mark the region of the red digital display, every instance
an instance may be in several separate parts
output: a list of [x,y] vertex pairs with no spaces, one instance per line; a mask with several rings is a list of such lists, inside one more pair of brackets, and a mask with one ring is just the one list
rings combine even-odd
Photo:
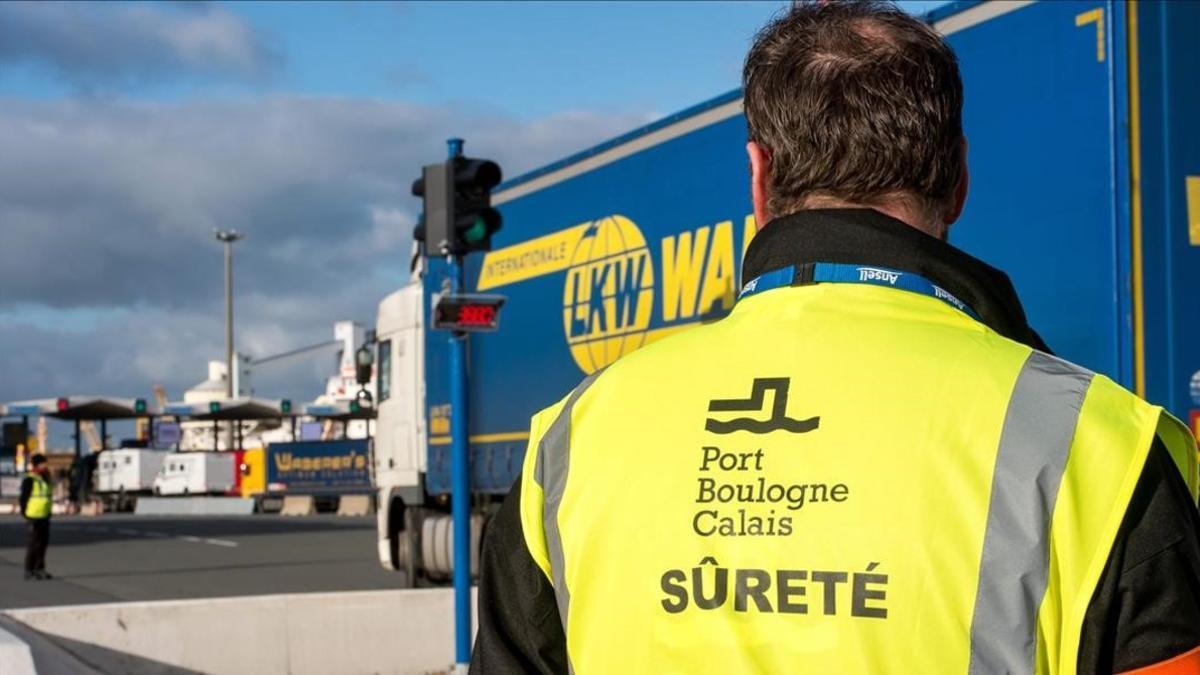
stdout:
[[435,330],[450,330],[464,332],[485,332],[497,330],[499,322],[499,311],[505,299],[500,296],[476,295],[443,295],[436,302],[433,314]]
[[491,326],[495,321],[497,312],[496,307],[491,305],[469,304],[463,304],[459,310],[458,323],[465,326]]

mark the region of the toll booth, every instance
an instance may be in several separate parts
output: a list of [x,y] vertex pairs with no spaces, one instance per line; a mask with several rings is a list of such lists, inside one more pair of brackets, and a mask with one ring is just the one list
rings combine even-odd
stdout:
[[317,421],[329,421],[333,423],[342,423],[342,438],[349,438],[349,422],[359,420],[364,421],[366,430],[365,436],[368,440],[372,437],[371,421],[377,418],[376,408],[360,400],[352,400],[350,401],[341,401],[325,404],[312,403],[303,406],[303,414]]
[[28,438],[29,417],[38,416],[74,422],[74,454],[77,459],[83,456],[82,447],[82,426],[84,422],[96,422],[100,425],[99,440],[100,450],[104,449],[107,437],[107,423],[113,420],[129,420],[143,418],[152,418],[160,412],[151,408],[145,399],[90,396],[70,396],[50,399],[42,399],[10,403],[3,406],[3,415],[9,417],[20,417]]
[[271,420],[283,423],[285,419],[290,419],[294,429],[295,419],[289,399],[264,399],[245,397],[204,402],[186,402],[168,403],[163,410],[163,415],[175,417],[178,422],[185,418],[189,421],[211,423],[212,447],[216,451],[220,446],[221,423],[227,423],[232,427],[233,441],[229,449],[243,450],[243,423],[252,421]]
[[[27,445],[28,429],[28,420],[15,417],[9,417],[6,405],[0,403],[0,481],[7,480],[6,476],[14,474],[16,470],[16,459],[17,445]],[[6,485],[0,488],[0,496],[4,496],[9,491]]]

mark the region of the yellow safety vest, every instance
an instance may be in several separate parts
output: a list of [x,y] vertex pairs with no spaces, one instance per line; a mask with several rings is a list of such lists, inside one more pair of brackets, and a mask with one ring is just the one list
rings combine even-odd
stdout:
[[527,548],[555,588],[573,673],[1075,673],[1084,617],[1156,433],[1164,440],[1195,499],[1198,483],[1195,442],[1184,425],[1107,379],[1007,339],[935,297],[873,285],[820,284],[771,290],[742,300],[726,319],[678,334],[628,355],[534,418],[521,487],[521,514]]
[[32,519],[45,519],[51,516],[52,503],[50,485],[39,473],[29,472],[28,476],[32,481],[32,491],[26,504],[24,513],[25,517]]

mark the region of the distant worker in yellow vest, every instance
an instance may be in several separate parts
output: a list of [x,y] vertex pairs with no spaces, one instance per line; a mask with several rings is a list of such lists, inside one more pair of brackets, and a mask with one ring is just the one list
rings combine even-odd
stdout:
[[745,257],[740,296],[730,316],[648,345],[585,380],[564,399],[535,416],[521,479],[492,522],[484,549],[473,673],[688,673],[944,674],[1200,673],[1200,558],[1196,443],[1182,424],[1104,377],[1052,356],[1031,328],[1007,276],[947,243],[947,231],[963,209],[968,185],[960,77],[955,53],[931,27],[885,3],[801,2],[759,32],[745,62],[743,84],[753,208],[760,228]]
[[26,520],[27,526],[27,542],[24,579],[29,580],[40,580],[51,579],[52,575],[46,571],[45,557],[49,541],[49,530],[52,507],[52,489],[45,455],[35,453],[30,460],[30,469],[22,483],[19,500],[19,507]]

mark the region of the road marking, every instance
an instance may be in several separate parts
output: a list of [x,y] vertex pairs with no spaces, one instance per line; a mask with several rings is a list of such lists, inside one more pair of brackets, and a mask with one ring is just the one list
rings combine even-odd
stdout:
[[225,540],[209,538],[204,538],[188,535],[181,535],[176,538],[193,543],[202,543],[226,547],[236,547],[239,545],[236,542]]
[[235,542],[226,540],[212,539],[205,538],[207,539],[203,539],[204,543],[226,547],[236,547],[239,545]]
[[[141,531],[128,528],[113,528],[113,532],[127,536],[137,536],[158,539],[168,539],[172,538],[191,543],[199,543],[230,548],[239,547],[238,543],[230,540],[206,538],[190,535],[174,535],[159,531]],[[86,526],[85,530],[91,532],[109,532],[110,528],[102,526]],[[63,526],[58,529],[67,530],[75,530],[80,528],[73,526]]]

